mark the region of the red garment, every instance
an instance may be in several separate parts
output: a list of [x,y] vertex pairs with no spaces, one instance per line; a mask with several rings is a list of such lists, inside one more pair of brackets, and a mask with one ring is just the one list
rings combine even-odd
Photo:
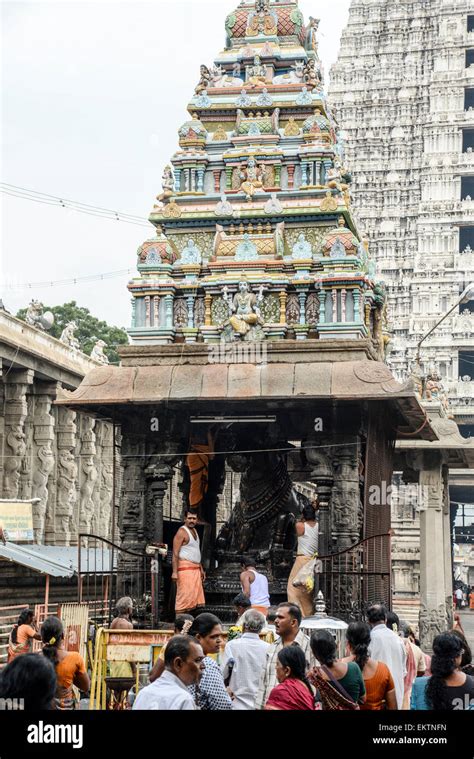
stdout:
[[315,710],[315,701],[308,688],[302,681],[294,678],[287,678],[284,682],[273,688],[266,703],[265,708],[272,707],[281,710]]

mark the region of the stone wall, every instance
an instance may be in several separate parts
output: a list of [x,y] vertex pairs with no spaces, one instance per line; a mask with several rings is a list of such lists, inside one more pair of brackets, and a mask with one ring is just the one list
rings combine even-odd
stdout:
[[80,532],[93,533],[108,539],[111,534],[113,475],[113,423],[53,405],[62,388],[75,389],[87,372],[97,367],[97,363],[85,355],[72,350],[59,341],[2,311],[0,315],[0,354],[1,364],[0,393],[0,499],[39,499],[33,506],[34,541],[38,543],[61,545],[77,545]]

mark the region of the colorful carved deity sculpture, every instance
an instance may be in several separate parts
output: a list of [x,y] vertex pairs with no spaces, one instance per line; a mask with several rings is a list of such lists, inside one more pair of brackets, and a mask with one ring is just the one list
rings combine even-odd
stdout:
[[226,286],[223,290],[223,296],[229,307],[230,316],[228,320],[224,325],[223,338],[226,341],[232,341],[237,339],[250,340],[257,340],[265,338],[262,328],[263,322],[259,306],[263,299],[263,293],[261,288],[257,296],[251,292],[248,282],[243,278],[239,284],[239,290],[231,301],[230,301]]
[[263,172],[261,168],[257,166],[255,158],[252,155],[248,160],[247,166],[242,166],[240,172],[240,179],[242,180],[241,187],[246,196],[247,200],[251,200],[256,192],[263,190]]

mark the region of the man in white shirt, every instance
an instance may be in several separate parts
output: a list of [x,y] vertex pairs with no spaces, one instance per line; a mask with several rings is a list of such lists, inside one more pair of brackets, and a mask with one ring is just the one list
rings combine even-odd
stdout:
[[406,653],[404,644],[400,637],[386,626],[387,616],[387,609],[382,604],[375,604],[368,609],[367,619],[371,629],[371,641],[369,652],[371,658],[386,664],[392,675],[395,687],[397,703],[397,707],[400,711],[403,705],[404,691],[404,678],[407,673],[406,666]]
[[133,710],[192,710],[196,708],[194,701],[187,687],[198,682],[204,669],[204,655],[202,647],[193,637],[177,635],[168,642],[165,653],[165,669],[161,677],[140,691],[133,705]]
[[311,669],[317,664],[311,650],[309,637],[300,629],[302,614],[300,609],[297,605],[287,602],[282,602],[277,608],[275,622],[276,633],[279,637],[268,649],[264,666],[260,674],[260,680],[255,703],[257,711],[263,709],[272,689],[278,684],[276,669],[278,654],[283,647],[294,644],[298,644],[306,656],[307,669]]
[[263,614],[250,608],[243,614],[243,633],[241,637],[229,641],[225,647],[222,664],[224,679],[231,668],[232,672],[229,683],[229,687],[233,695],[232,710],[254,710],[256,694],[258,689],[261,672],[266,660],[266,654],[271,645],[261,640],[259,636],[265,625],[266,620]]

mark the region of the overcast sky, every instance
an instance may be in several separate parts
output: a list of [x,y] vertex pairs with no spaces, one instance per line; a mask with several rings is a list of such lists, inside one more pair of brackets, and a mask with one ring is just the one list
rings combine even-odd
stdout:
[[[158,0],[119,2],[115,0],[32,2],[2,0],[2,181],[56,196],[139,215],[145,220],[161,187],[162,170],[177,147],[177,130],[186,118],[186,106],[199,79],[199,64],[210,64],[224,45],[224,17],[238,5],[238,0]],[[126,284],[132,274],[101,282],[19,290],[18,285],[134,268],[137,247],[154,230],[95,217],[2,195],[2,299],[12,314],[34,297],[53,306],[73,299],[113,325],[129,326],[130,304]],[[327,72],[336,58],[341,32],[346,22],[350,0],[299,0],[306,20],[310,14],[320,18],[320,54]]]

